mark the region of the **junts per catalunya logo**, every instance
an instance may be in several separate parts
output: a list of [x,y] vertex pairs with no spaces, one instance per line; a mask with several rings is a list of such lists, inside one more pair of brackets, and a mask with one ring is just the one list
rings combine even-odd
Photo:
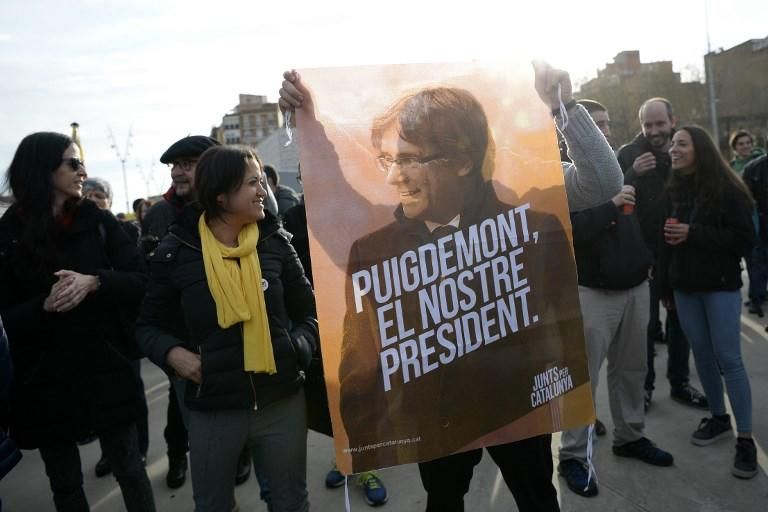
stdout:
[[568,392],[574,387],[570,371],[568,367],[561,368],[554,366],[534,376],[531,397],[531,406],[535,408],[548,402]]

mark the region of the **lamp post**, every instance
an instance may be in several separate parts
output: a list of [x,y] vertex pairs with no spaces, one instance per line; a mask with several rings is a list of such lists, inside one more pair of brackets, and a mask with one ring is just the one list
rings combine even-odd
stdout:
[[717,113],[717,109],[715,93],[714,74],[711,55],[711,47],[709,27],[709,1],[705,0],[706,36],[707,34],[707,54],[705,58],[706,79],[708,88],[709,108],[712,130],[712,134],[716,147],[720,148],[720,137]]
[[125,197],[125,212],[128,213],[131,211],[127,182],[126,163],[130,153],[130,149],[132,145],[132,126],[129,130],[124,151],[121,153],[110,126],[108,126],[108,132],[111,143],[111,148],[115,150],[116,155],[121,162],[124,185]]

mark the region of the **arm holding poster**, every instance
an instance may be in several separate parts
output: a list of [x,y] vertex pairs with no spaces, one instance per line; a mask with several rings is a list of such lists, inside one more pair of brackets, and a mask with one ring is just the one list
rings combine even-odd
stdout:
[[566,107],[569,122],[562,131],[573,163],[563,163],[566,191],[570,211],[575,212],[591,208],[608,201],[621,190],[624,180],[621,168],[612,149],[584,107],[577,105],[573,99],[570,77],[566,71],[555,69],[545,63],[535,61],[534,66],[536,74],[535,83],[537,92],[544,103],[551,108],[553,112],[559,112],[561,100]]
[[[347,68],[286,73],[279,97],[282,110],[297,109],[298,142],[307,197],[307,212],[328,386],[339,468],[351,472],[437,458],[471,448],[503,443],[586,423],[592,415],[572,252],[568,235],[565,185],[550,117],[537,101],[529,67],[496,68],[459,64]],[[558,86],[570,96],[568,73],[552,71],[547,89]]]

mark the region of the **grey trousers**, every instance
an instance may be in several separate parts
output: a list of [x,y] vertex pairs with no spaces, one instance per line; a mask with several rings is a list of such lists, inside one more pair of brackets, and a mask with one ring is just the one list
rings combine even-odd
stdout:
[[[649,295],[648,283],[644,282],[628,290],[601,290],[579,286],[579,294],[585,334],[587,355],[593,400],[603,361],[607,359],[607,382],[609,393],[609,405],[614,426],[613,445],[620,445],[643,438],[644,418],[644,382],[647,371],[646,342],[646,331],[649,315],[648,305]],[[563,432],[561,449],[559,454],[560,460],[575,459],[585,462],[587,453],[588,427],[582,427]]]
[[303,388],[296,393],[264,408],[255,411],[249,410],[189,411],[189,430],[192,484],[196,512],[231,512],[235,507],[234,486],[238,458],[246,442],[250,442],[254,453],[259,459],[253,462],[259,468],[260,476],[268,482],[270,490],[270,503],[272,512],[305,512],[309,510],[308,494],[306,488],[306,406]]

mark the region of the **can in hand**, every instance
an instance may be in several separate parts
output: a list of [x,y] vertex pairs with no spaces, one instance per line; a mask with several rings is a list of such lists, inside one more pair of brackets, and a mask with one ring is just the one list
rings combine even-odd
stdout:
[[[680,222],[678,218],[674,217],[670,217],[666,219],[665,224],[666,225],[672,225],[679,224]],[[665,234],[665,240],[668,244],[669,243],[673,240]]]

